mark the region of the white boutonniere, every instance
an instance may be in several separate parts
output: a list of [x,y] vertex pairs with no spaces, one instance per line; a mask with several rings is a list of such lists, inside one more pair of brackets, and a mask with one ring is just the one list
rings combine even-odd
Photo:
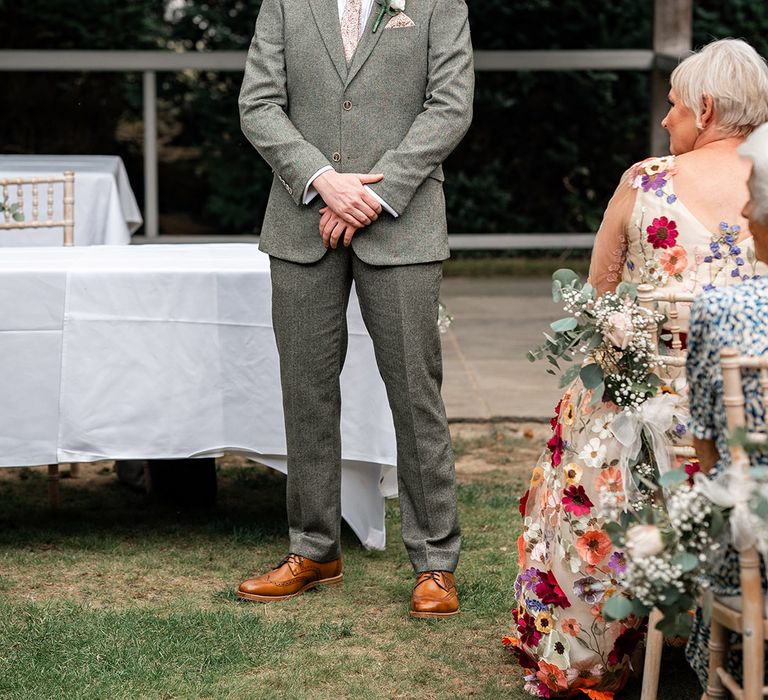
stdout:
[[404,11],[405,9],[406,0],[378,0],[381,8],[373,27],[372,32],[376,33],[380,25],[385,14],[395,15]]

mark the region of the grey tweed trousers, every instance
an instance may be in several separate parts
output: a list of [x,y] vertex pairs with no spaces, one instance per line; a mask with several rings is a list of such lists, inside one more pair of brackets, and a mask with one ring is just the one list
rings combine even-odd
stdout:
[[354,279],[364,321],[373,342],[378,367],[385,384],[396,430],[399,494],[403,539],[415,571],[455,570],[459,558],[460,536],[455,489],[455,467],[441,390],[442,360],[437,318],[439,289],[442,276],[442,262],[394,266],[371,266],[360,260],[350,248],[332,249],[317,263],[301,264],[271,257],[273,324],[279,352],[288,452],[287,503],[291,551],[320,562],[340,557],[341,403],[339,379],[347,349],[346,313],[351,286]]

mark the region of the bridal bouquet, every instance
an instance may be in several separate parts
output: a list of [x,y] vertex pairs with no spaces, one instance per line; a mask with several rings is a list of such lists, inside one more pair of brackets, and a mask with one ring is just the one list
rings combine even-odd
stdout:
[[[586,388],[593,391],[592,404],[608,400],[621,407],[637,407],[656,394],[663,382],[653,372],[654,366],[653,357],[659,354],[652,335],[664,318],[662,314],[641,307],[636,300],[636,286],[622,282],[614,293],[606,293],[598,297],[594,288],[588,283],[582,283],[576,273],[563,268],[553,274],[553,300],[562,302],[569,315],[551,324],[552,335],[545,333],[546,342],[527,354],[530,361],[544,358],[559,371],[560,361],[571,362],[578,354],[590,360],[570,367],[561,374],[560,386],[568,386],[578,375]],[[555,370],[548,369],[549,374],[556,374]]]

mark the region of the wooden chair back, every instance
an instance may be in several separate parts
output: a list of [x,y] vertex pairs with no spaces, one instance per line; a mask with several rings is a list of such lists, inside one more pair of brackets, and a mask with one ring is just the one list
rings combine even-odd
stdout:
[[[665,379],[684,372],[687,353],[683,347],[679,304],[690,304],[695,296],[690,293],[671,292],[660,290],[649,284],[639,284],[637,290],[637,298],[639,305],[651,311],[656,311],[661,304],[667,317],[665,329],[671,336],[670,354],[657,354],[653,359],[655,365],[654,369],[663,374]],[[656,627],[661,618],[660,612],[654,609],[649,616],[641,694],[641,700],[656,700],[657,696],[664,636]],[[674,445],[671,450],[674,456],[690,459],[696,456],[694,448],[690,445]],[[656,347],[659,342],[657,328],[652,330],[652,341]]]
[[[60,176],[49,176],[21,178],[0,179],[0,202],[4,205],[2,218],[0,218],[0,230],[55,228],[63,228],[63,246],[74,246],[74,172],[66,171]],[[54,219],[55,190],[60,190],[62,201],[62,219]],[[26,216],[25,188],[31,189],[31,217]],[[41,217],[40,198],[41,185],[45,190],[45,205],[44,216]],[[12,208],[23,214],[23,219],[17,220],[12,216]],[[15,201],[11,201],[11,193],[15,194]],[[60,183],[62,188],[57,187]]]
[[[757,700],[768,693],[768,688],[764,688],[764,648],[768,625],[765,612],[765,598],[760,567],[760,555],[753,546],[739,553],[739,574],[741,590],[740,610],[716,596],[713,604],[708,685],[707,692],[710,699],[725,698],[725,688],[736,697],[745,700]],[[758,371],[760,391],[764,411],[768,405],[768,356],[760,357],[741,356],[735,348],[723,348],[719,354],[723,381],[723,398],[729,435],[747,428],[746,401],[743,388],[742,373],[745,369]],[[727,629],[741,634],[743,642],[743,687],[724,668],[727,649]],[[749,456],[741,443],[732,441],[729,447],[731,462],[728,470],[750,472]],[[765,424],[760,429],[746,432],[747,441],[768,446],[768,436]]]

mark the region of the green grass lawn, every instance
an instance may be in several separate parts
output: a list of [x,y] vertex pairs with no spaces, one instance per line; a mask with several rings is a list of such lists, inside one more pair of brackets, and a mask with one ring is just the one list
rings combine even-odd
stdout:
[[[414,576],[401,543],[397,505],[393,500],[387,507],[388,551],[366,553],[349,530],[344,533],[345,585],[316,591],[283,603],[264,605],[237,601],[233,589],[243,579],[276,563],[285,554],[284,477],[232,457],[219,461],[219,506],[213,511],[183,514],[120,486],[105,465],[84,465],[84,478],[62,482],[62,506],[56,514],[47,509],[45,481],[42,470],[5,470],[0,477],[0,604],[0,699],[111,698],[500,698],[523,698],[520,676],[500,645],[513,603],[512,585],[516,571],[516,540],[520,524],[516,504],[541,436],[513,426],[498,428],[460,426],[456,439],[464,549],[457,577],[463,614],[448,621],[414,621],[406,616]],[[677,687],[670,699],[694,698]]]

